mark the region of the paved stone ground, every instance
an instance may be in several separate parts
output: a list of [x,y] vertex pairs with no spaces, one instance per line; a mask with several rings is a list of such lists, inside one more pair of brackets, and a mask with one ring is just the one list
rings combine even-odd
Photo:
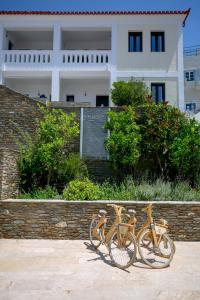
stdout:
[[38,240],[8,240],[2,239],[0,242],[0,300],[36,300],[40,299],[45,300],[81,299],[94,300],[98,299],[105,300],[109,299],[120,300],[132,299],[149,300],[154,299],[163,300],[168,299],[193,300],[200,299],[200,242],[176,242],[177,251],[170,267],[162,270],[154,270],[138,262],[126,271],[121,270],[111,266],[109,258],[106,248],[102,246],[99,253],[92,250],[88,241]]

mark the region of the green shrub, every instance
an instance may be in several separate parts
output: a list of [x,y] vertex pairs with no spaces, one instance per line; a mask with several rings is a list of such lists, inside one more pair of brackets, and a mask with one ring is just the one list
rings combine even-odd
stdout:
[[70,182],[69,183],[66,187],[63,192],[63,198],[69,200],[97,200],[99,197],[100,189],[99,191],[99,186],[95,184],[87,178],[85,178],[81,180],[77,179]]
[[59,172],[61,172],[62,165],[68,154],[68,148],[75,137],[77,137],[79,133],[79,126],[75,119],[75,114],[67,114],[60,109],[53,109],[49,107],[40,107],[43,114],[42,120],[38,121],[37,127],[34,139],[34,143],[28,134],[25,143],[20,145],[20,155],[18,164],[21,180],[21,188],[26,191],[28,191],[37,187],[43,187],[59,181]]
[[114,82],[113,84],[113,88],[111,92],[112,94],[112,99],[113,103],[119,106],[130,105],[136,107],[143,105],[147,100],[150,96],[149,90],[146,86],[142,81],[134,81],[132,80],[128,82],[122,81]]
[[105,144],[107,149],[109,153],[109,159],[115,169],[125,168],[130,172],[137,162],[140,155],[140,143],[141,137],[138,126],[136,123],[136,115],[133,108],[129,106],[129,107],[124,108],[124,111],[116,112],[112,111],[108,113],[109,119],[110,120],[106,123],[105,127],[110,130],[110,137],[108,137]]
[[141,150],[142,154],[141,159],[152,160],[155,166],[157,166],[158,174],[162,174],[160,175],[167,178],[171,174],[177,173],[175,168],[170,159],[171,151],[171,146],[175,139],[179,136],[181,128],[187,120],[184,114],[174,107],[165,103],[161,104],[150,103],[143,106],[143,111],[138,120],[139,125],[142,138],[141,143]]
[[59,199],[61,198],[56,189],[56,188],[48,186],[44,187],[46,188],[40,188],[33,190],[30,192],[25,192],[19,195],[19,198],[22,199]]
[[88,176],[87,166],[83,160],[81,159],[79,154],[77,153],[70,153],[67,157],[67,158],[62,161],[64,162],[61,162],[61,166],[59,170],[58,171],[59,176],[62,180],[62,182],[69,182],[75,179],[79,179],[84,178]]
[[200,201],[200,189],[195,189],[190,187],[190,185],[186,182],[180,182],[174,183],[160,179],[158,179],[154,182],[150,182],[146,180],[143,180],[139,183],[135,183],[131,177],[127,177],[123,182],[117,184],[115,183],[111,183],[107,182],[103,183],[100,187],[100,199],[105,200],[124,200],[147,201]]
[[193,185],[198,182],[200,174],[200,124],[194,119],[188,119],[183,125],[180,130],[179,136],[176,137],[171,146],[171,159],[173,164],[178,168],[179,172],[179,178],[182,179],[189,180]]

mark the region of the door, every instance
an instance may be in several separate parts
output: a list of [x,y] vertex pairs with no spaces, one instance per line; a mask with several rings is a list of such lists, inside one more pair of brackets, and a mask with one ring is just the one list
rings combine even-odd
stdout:
[[99,107],[108,107],[109,105],[109,96],[105,95],[98,95],[100,96],[96,96],[96,106]]

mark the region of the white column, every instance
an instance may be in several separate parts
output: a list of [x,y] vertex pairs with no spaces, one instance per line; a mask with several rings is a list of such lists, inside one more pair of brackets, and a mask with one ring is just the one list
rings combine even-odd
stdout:
[[183,51],[183,32],[182,25],[180,25],[178,29],[178,51],[177,55],[178,77],[177,83],[178,85],[178,106],[181,111],[184,111],[185,109],[184,96],[184,70]]
[[59,24],[54,24],[53,31],[53,50],[60,50],[61,48],[61,28]]
[[84,109],[82,106],[81,110],[80,125],[80,158],[82,158],[82,154],[83,140],[83,119]]
[[2,72],[3,66],[3,52],[2,52],[4,45],[5,31],[3,25],[4,24],[0,24],[0,85],[4,84],[3,71]]
[[61,54],[60,52],[61,48],[61,28],[59,24],[54,24],[53,31],[53,63],[56,67],[57,66],[60,64]]
[[4,31],[5,33],[4,29],[3,24],[0,24],[0,51],[3,50],[4,44],[4,37],[5,39]]
[[111,60],[112,68],[115,69],[117,68],[117,47],[118,49],[117,44],[117,25],[115,24],[113,25],[112,26],[111,41],[111,52],[112,58]]
[[59,70],[53,70],[52,73],[51,90],[51,101],[59,101],[60,99],[60,77]]
[[114,105],[111,98],[111,90],[113,87],[113,82],[117,81],[116,72],[113,70],[111,70],[110,73],[110,86],[109,101],[109,107],[113,107]]
[[54,24],[53,29],[53,64],[55,69],[52,72],[51,92],[51,97],[52,101],[60,101],[60,77],[59,70],[60,58],[61,40],[61,28],[59,24]]

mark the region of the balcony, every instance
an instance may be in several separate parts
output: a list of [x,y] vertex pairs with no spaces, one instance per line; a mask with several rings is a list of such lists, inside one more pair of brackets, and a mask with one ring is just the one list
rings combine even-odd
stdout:
[[10,69],[18,67],[44,67],[53,66],[62,68],[73,67],[106,67],[110,63],[111,59],[111,51],[101,50],[62,50],[58,51],[44,50],[3,50],[3,61],[4,69]]
[[37,31],[33,30],[7,30],[7,44],[1,54],[1,58],[3,65],[3,70],[14,70],[38,68],[38,70],[46,68],[48,69],[59,68],[63,70],[68,69],[92,69],[105,70],[111,62],[111,33],[109,29],[105,30],[97,28],[90,29],[78,29],[80,30],[66,29],[60,30],[60,42],[55,42],[53,38],[53,33],[52,29],[42,29]]

